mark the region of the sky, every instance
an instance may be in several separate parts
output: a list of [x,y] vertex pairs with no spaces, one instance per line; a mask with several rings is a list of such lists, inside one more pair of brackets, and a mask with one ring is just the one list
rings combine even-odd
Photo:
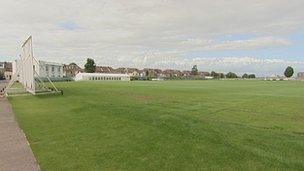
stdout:
[[201,71],[234,72],[239,74],[246,73],[254,73],[260,76],[282,75],[287,66],[293,66],[296,72],[304,71],[304,0],[193,0],[189,1],[185,0],[75,0],[71,1],[61,0],[1,0],[0,5],[0,61],[11,61],[19,57],[21,50],[21,45],[29,35],[33,35],[34,56],[40,60],[45,60],[54,62],[67,63],[75,62],[81,66],[83,66],[87,57],[93,58],[98,65],[116,67],[128,67],[190,70],[196,64]]

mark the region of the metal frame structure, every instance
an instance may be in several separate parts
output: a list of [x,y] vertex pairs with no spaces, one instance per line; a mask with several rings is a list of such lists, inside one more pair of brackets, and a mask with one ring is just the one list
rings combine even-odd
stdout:
[[[21,83],[26,92],[28,92],[34,95],[38,94],[53,93],[62,93],[62,91],[59,91],[53,83],[49,77],[47,77],[49,83],[51,84],[52,88],[48,88],[39,76],[35,69],[35,64],[39,65],[39,61],[33,56],[32,39],[32,36],[28,36],[30,37],[21,45],[22,49],[21,60],[20,64],[18,64],[16,72],[12,77],[11,81],[9,82],[4,91],[5,95],[8,96],[8,91],[13,85],[16,81],[18,81]],[[18,80],[18,76],[19,76],[19,80]],[[41,89],[36,89],[39,88]]]

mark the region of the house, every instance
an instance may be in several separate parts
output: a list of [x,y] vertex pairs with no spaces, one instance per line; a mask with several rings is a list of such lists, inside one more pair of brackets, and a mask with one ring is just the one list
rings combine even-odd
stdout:
[[147,75],[146,71],[142,70],[138,70],[139,76],[139,77],[143,77],[141,78],[146,77],[146,73]]
[[0,80],[4,79],[4,75],[5,69],[4,64],[5,66],[4,62],[0,62]]
[[12,78],[12,63],[10,62],[0,62],[0,75],[4,76],[2,77],[4,78],[0,78],[0,79],[4,79],[9,80]]
[[[208,72],[206,72],[202,71],[204,72],[200,72],[200,75],[203,77],[210,76],[212,75]],[[221,73],[218,73],[219,76]]]
[[191,75],[191,71],[182,71],[182,76],[185,77],[190,77]]
[[285,80],[283,79],[285,78],[278,75],[273,75],[275,74],[271,75],[270,77],[265,77],[264,80],[267,81],[276,81]]
[[39,61],[39,63],[36,68],[36,70],[37,74],[41,77],[60,78],[64,76],[63,67],[64,65],[59,63],[43,61]]
[[12,75],[13,75],[12,71],[5,71],[4,74],[4,78],[7,80],[11,80],[12,79]]
[[144,68],[143,71],[145,74],[143,74],[147,77],[155,77],[153,78],[160,77],[162,74],[162,70],[158,69]]
[[113,73],[114,71],[115,70],[111,67],[107,66],[96,66],[96,68],[95,72],[98,73]]
[[129,76],[134,77],[139,77],[140,75],[139,70],[136,68],[127,68],[127,72],[126,72]]
[[76,74],[83,71],[78,65],[74,63],[69,63],[71,64],[65,65],[63,67],[64,75],[67,77],[75,77]]
[[163,73],[164,77],[169,78],[173,77],[174,75],[174,70],[168,69],[164,70]]
[[12,63],[10,62],[4,62],[4,67],[5,71],[12,72]]
[[163,71],[163,73],[164,77],[168,78],[175,77],[183,77],[185,73],[186,72],[183,72],[179,70],[178,70],[167,69]]
[[304,72],[299,72],[297,75],[297,79],[302,80],[304,80]]
[[139,69],[135,68],[122,68],[124,67],[115,69],[114,73],[125,74],[127,74],[131,77],[138,77],[140,76],[140,72]]

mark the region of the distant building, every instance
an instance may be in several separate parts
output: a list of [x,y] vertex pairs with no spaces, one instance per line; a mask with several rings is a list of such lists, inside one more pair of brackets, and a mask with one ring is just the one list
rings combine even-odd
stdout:
[[96,66],[96,68],[95,72],[98,73],[113,73],[114,71],[115,70],[111,67],[107,66]]
[[3,75],[4,77],[5,78],[0,78],[0,79],[4,79],[9,80],[12,78],[12,63],[10,62],[0,62],[0,73],[1,73],[0,75]]
[[187,73],[185,71],[183,72],[179,70],[167,69],[162,72],[163,76],[167,78],[176,77],[182,77]]
[[12,78],[13,73],[10,71],[5,71],[4,74],[5,79],[7,80],[11,80]]
[[77,73],[75,77],[75,81],[130,81],[130,76],[126,74],[118,74],[100,73]]
[[12,63],[10,62],[4,62],[4,67],[5,71],[10,72],[12,72]]
[[5,69],[4,68],[4,62],[0,62],[0,80],[5,79],[4,76]]
[[64,75],[67,77],[75,77],[77,73],[84,71],[77,65],[78,64],[72,63],[68,65],[64,65],[63,67]]
[[277,81],[284,80],[285,77],[284,77],[277,75],[272,75],[269,77],[265,77],[264,80],[269,81]]
[[146,68],[144,68],[141,75],[145,75],[143,76],[153,78],[161,77],[163,76],[162,74],[162,70],[158,69]]
[[300,72],[297,74],[297,78],[300,80],[304,80],[304,72]]
[[62,64],[53,62],[39,61],[39,66],[38,64],[36,70],[38,75],[41,77],[60,78],[64,76],[63,67],[64,65]]
[[4,69],[5,63],[4,62],[0,62],[0,69]]
[[184,77],[190,77],[191,75],[191,71],[182,71],[183,78]]
[[[64,77],[63,67],[64,65],[59,63],[43,61],[38,61],[38,64],[36,61],[34,64],[34,69],[35,73],[33,74],[39,75],[39,77],[43,78],[47,77],[52,78],[60,78]],[[15,74],[17,71],[18,67],[20,63],[20,60],[17,60],[13,62],[12,67],[12,74]],[[18,71],[21,72],[23,71]]]
[[114,70],[113,73],[123,74],[127,74],[131,77],[139,77],[140,75],[140,71],[136,68],[118,68]]
[[153,78],[150,80],[155,81],[164,81],[164,78]]
[[213,79],[215,78],[212,76],[204,76],[204,78],[208,80]]

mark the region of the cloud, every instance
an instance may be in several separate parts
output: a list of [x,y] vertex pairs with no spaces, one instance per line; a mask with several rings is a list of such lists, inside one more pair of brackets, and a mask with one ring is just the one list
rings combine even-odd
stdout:
[[289,40],[282,39],[270,37],[263,37],[261,38],[252,39],[246,40],[226,41],[214,45],[209,47],[209,49],[214,50],[237,50],[252,49],[277,47],[284,46],[288,46],[292,44]]
[[180,43],[185,46],[188,50],[191,49],[198,51],[199,50],[247,50],[265,48],[271,48],[275,47],[288,46],[292,44],[292,42],[288,40],[284,39],[277,38],[271,37],[262,37],[258,38],[250,39],[246,40],[242,40],[226,41],[219,42],[215,40],[210,40],[192,39],[188,39]]
[[[242,0],[193,0],[189,3],[182,0],[134,0],[130,1],[120,0],[74,0],[73,2],[60,0],[47,1],[43,0],[20,0],[16,1],[2,1],[0,5],[0,60],[17,58],[20,52],[20,45],[29,35],[33,35],[34,55],[40,59],[61,62],[67,62],[74,61],[82,65],[85,57],[92,57],[99,63],[105,65],[116,65],[123,61],[128,61],[128,65],[135,65],[141,68],[145,63],[136,62],[146,58],[146,56],[161,67],[165,66],[171,67],[180,66],[179,61],[192,59],[196,57],[188,54],[194,51],[219,51],[226,50],[233,51],[272,48],[288,46],[292,46],[293,42],[285,37],[304,28],[303,11],[304,1],[294,0],[287,1],[269,0],[265,1],[259,0],[246,1]],[[252,35],[250,39],[221,41],[217,38],[237,34]],[[232,56],[228,54],[224,56]]]
[[58,27],[65,30],[76,31],[77,30],[81,30],[82,28],[75,23],[73,22],[60,22],[59,24],[58,22]]

